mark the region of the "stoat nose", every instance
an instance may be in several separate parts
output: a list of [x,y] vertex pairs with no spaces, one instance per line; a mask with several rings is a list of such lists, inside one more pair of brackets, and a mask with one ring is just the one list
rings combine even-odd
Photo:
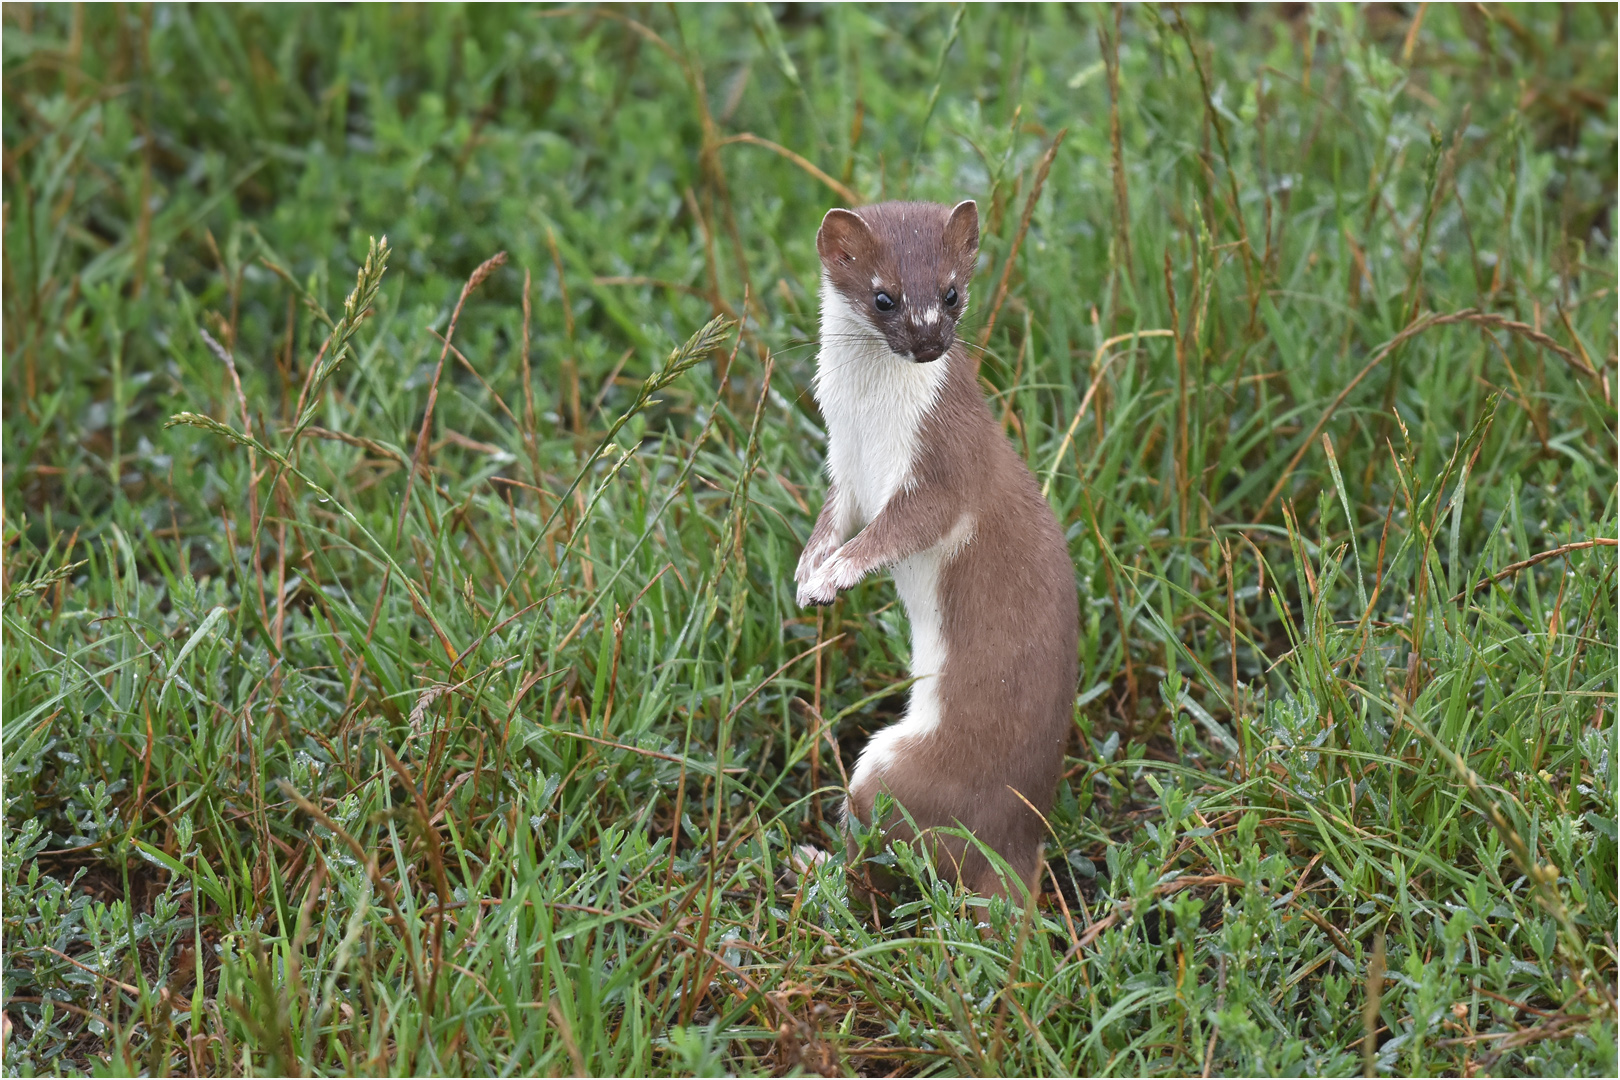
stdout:
[[913,361],[919,363],[926,363],[938,359],[945,351],[944,345],[939,344],[918,345],[913,351]]

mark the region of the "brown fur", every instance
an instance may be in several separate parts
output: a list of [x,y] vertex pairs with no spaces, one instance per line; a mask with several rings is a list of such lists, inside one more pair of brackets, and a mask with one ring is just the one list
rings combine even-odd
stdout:
[[[1066,541],[1035,480],[991,413],[978,386],[976,360],[955,338],[955,323],[965,307],[978,236],[976,207],[965,202],[954,209],[934,204],[893,204],[829,213],[817,241],[828,277],[845,301],[873,323],[895,354],[922,362],[943,356],[948,367],[943,386],[920,425],[908,478],[860,532],[839,547],[838,492],[832,487],[800,567],[801,580],[833,556],[858,576],[932,549],[945,551],[936,587],[947,660],[939,680],[939,721],[932,730],[899,743],[882,772],[858,773],[849,795],[849,811],[869,824],[877,791],[887,789],[923,830],[960,825],[1001,856],[1027,885],[1035,885],[1044,828],[1040,816],[1049,810],[1061,772],[1077,681],[1078,598]],[[927,837],[938,868],[983,895],[1017,893],[975,848],[958,837]],[[931,302],[953,283],[961,298],[950,316],[923,326],[899,304],[887,317],[872,306],[874,275],[896,301]],[[972,522],[967,540],[949,551],[938,546],[965,522]],[[883,823],[889,837],[907,837],[911,832],[899,818]]]
[[[929,203],[881,203],[854,211],[835,209],[827,213],[816,241],[824,268],[842,295],[859,300],[895,353],[924,363],[939,358],[954,342],[954,325],[966,306],[979,238],[976,204],[969,200],[951,208]],[[906,320],[907,307],[924,303],[954,287],[960,297],[954,307],[945,309],[949,315],[930,327]],[[877,291],[887,292],[898,306],[886,313],[870,304]],[[874,286],[871,278],[879,277],[881,284]]]

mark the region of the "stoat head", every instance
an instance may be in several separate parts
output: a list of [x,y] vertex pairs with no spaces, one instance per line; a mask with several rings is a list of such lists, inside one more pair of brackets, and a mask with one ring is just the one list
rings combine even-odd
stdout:
[[935,203],[887,202],[854,210],[834,209],[827,212],[816,238],[826,283],[837,292],[859,321],[881,338],[896,356],[921,364],[943,357],[955,342],[957,324],[967,308],[969,286],[980,240],[976,202],[967,199],[953,207]]

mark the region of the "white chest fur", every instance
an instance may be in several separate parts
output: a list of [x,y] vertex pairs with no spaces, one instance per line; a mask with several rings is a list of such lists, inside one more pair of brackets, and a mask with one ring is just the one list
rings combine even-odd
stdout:
[[[948,357],[929,363],[918,364],[893,354],[878,331],[823,277],[821,293],[822,323],[815,391],[828,432],[828,470],[838,490],[848,528],[857,529],[870,522],[911,479],[923,421],[938,400],[947,372]],[[945,565],[971,537],[974,523],[966,513],[942,541],[893,565],[893,576],[912,629],[911,673],[915,678],[905,718],[874,735],[861,755],[851,781],[852,791],[875,783],[906,744],[933,733],[941,719],[940,679],[947,661],[939,578]]]
[[912,627],[912,650],[910,673],[914,680],[905,717],[875,734],[862,752],[850,782],[852,791],[874,782],[908,743],[931,735],[939,726],[943,711],[940,686],[948,658],[939,581],[944,567],[973,536],[974,518],[965,512],[946,536],[934,546],[898,562],[893,566],[893,578]]
[[814,385],[816,397],[828,430],[828,469],[845,502],[851,525],[858,527],[870,521],[910,478],[923,419],[935,404],[945,381],[947,356],[931,363],[914,363],[893,354],[880,334],[824,277],[821,289],[821,345]]

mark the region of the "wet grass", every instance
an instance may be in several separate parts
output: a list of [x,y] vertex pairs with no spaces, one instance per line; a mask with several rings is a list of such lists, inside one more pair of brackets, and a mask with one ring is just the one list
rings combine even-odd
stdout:
[[[1616,893],[1615,34],[1612,8],[1137,8],[79,8],[10,5],[4,13],[4,1068],[10,1072],[734,1074],[1614,1074]],[[790,574],[821,498],[822,434],[808,390],[816,326],[814,229],[828,206],[861,199],[977,197],[986,239],[969,335],[985,344],[984,383],[1068,531],[1082,599],[1082,682],[1042,893],[1027,907],[978,909],[899,851],[913,888],[881,923],[850,907],[841,864],[796,864],[795,844],[841,850],[833,828],[844,769],[902,703],[907,627],[887,581],[867,582],[824,613],[795,608]]]

